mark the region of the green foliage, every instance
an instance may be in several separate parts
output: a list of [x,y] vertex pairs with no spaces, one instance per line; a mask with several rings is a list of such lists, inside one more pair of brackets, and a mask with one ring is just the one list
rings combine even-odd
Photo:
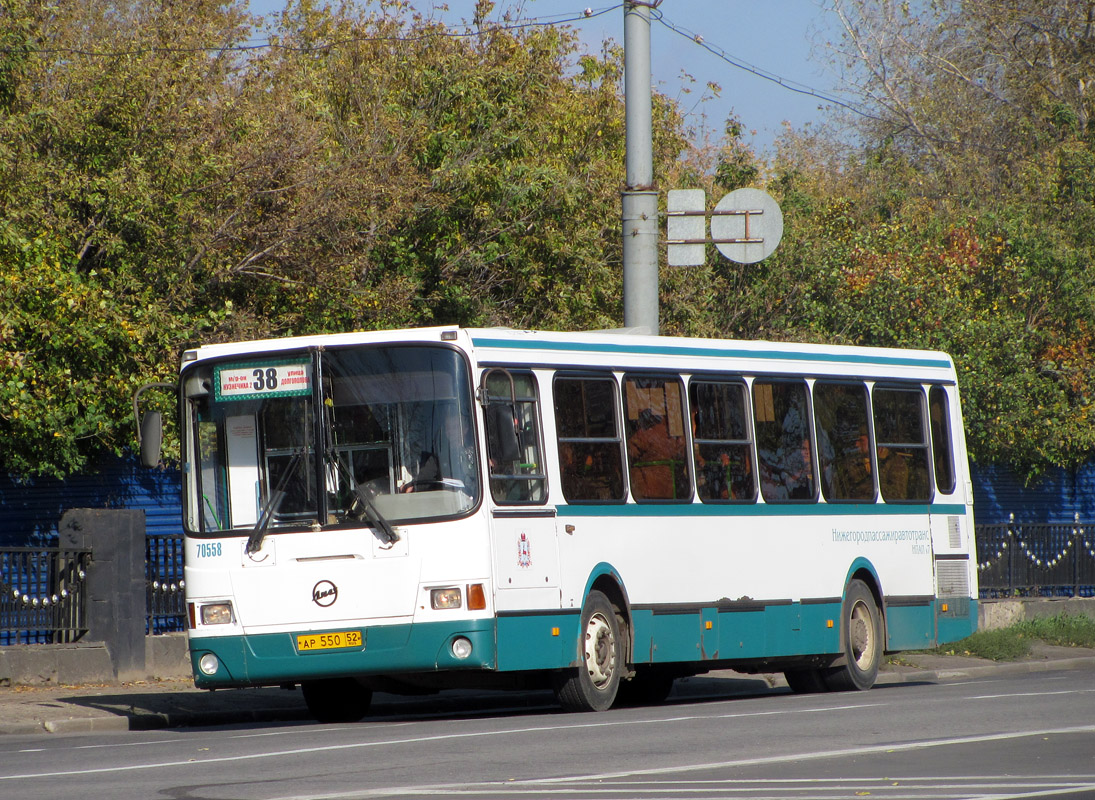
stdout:
[[1009,464],[1032,480],[1049,467],[1072,468],[1090,459],[1095,451],[1095,376],[1089,368],[1095,328],[1095,225],[1095,151],[1090,133],[1091,96],[1082,90],[1095,68],[1083,20],[1087,12],[1072,0],[971,5],[948,1],[898,9],[894,2],[838,0],[832,8],[846,28],[845,49],[855,90],[871,115],[852,120],[861,139],[850,146],[836,132],[785,135],[775,168],[794,205],[781,249],[768,269],[791,258],[811,268],[812,291],[791,296],[794,307],[782,315],[798,334],[854,343],[938,348],[950,352],[957,364],[970,452],[977,461]]
[[145,375],[169,379],[170,365],[159,360],[165,341],[180,324],[168,314],[161,300],[145,287],[129,285],[111,273],[93,269],[81,272],[56,236],[46,234],[30,240],[5,225],[0,225],[0,312],[0,438],[5,444],[5,468],[16,474],[62,476],[80,469],[95,455],[104,451],[120,453],[129,445],[131,396]]
[[1017,632],[1024,636],[1041,640],[1050,645],[1072,647],[1095,648],[1095,619],[1083,614],[1059,614],[1054,616],[1031,619],[1015,625]]
[[981,658],[993,661],[1015,661],[1030,655],[1032,643],[1030,639],[1013,628],[986,631],[979,631],[959,641],[939,647],[933,652],[943,655],[955,655]]
[[1095,647],[1095,620],[1085,615],[1060,614],[1053,616],[1027,620],[1005,628],[978,632],[957,642],[942,646],[933,651],[940,654],[973,656],[994,661],[1009,661],[1021,659],[1029,655],[1035,640],[1057,646],[1090,648]]
[[[114,0],[50,5],[36,0],[0,0],[0,470],[21,475],[67,475],[100,451],[122,452],[133,440],[128,398],[141,382],[170,380],[179,351],[206,342],[287,334],[447,323],[567,329],[617,327],[621,322],[619,191],[625,180],[620,50],[579,54],[573,32],[551,28],[505,29],[489,24],[490,3],[480,4],[473,28],[457,36],[400,0],[333,8],[308,0],[293,0],[273,22],[274,47],[241,52],[257,29],[236,0]],[[712,253],[705,267],[662,271],[662,333],[943,348],[957,360],[971,454],[978,460],[1008,463],[1032,477],[1050,466],[1076,466],[1094,451],[1095,339],[1095,132],[1090,105],[1092,57],[1070,0],[979,5],[968,14],[950,0],[891,14],[871,0],[838,0],[852,36],[889,49],[848,49],[864,66],[858,87],[873,114],[850,145],[844,129],[789,130],[770,165],[752,153],[735,116],[710,148],[689,144],[678,107],[662,96],[654,97],[655,177],[660,188],[702,186],[712,198],[740,186],[764,183],[782,204],[786,226],[781,249],[761,264],[738,266]],[[1041,43],[1028,32],[1030,19],[1054,34]]]
[[[47,7],[28,0],[2,0],[4,28],[0,64],[0,219],[3,223],[0,378],[0,468],[9,473],[62,475],[79,469],[99,450],[119,452],[133,440],[128,398],[143,381],[169,380],[179,351],[203,342],[295,333],[453,323],[571,328],[616,326],[620,307],[618,192],[624,178],[620,51],[575,60],[575,36],[552,28],[511,32],[480,22],[477,36],[458,36],[395,1],[370,14],[352,5],[335,9],[305,0],[291,3],[275,22],[275,46],[246,54],[229,49],[248,41],[254,30],[237,2],[200,0],[166,4],[135,0]],[[660,97],[656,103],[658,169],[674,162],[684,145],[676,110]],[[33,337],[48,330],[44,347]]]
[[752,153],[742,142],[744,132],[740,122],[733,114],[726,122],[725,131],[726,135],[725,144],[719,154],[715,172],[715,185],[725,192],[753,185],[761,172]]
[[30,29],[23,6],[23,0],[0,0],[0,112],[10,113],[14,108],[20,86],[25,74],[28,60],[31,52]]

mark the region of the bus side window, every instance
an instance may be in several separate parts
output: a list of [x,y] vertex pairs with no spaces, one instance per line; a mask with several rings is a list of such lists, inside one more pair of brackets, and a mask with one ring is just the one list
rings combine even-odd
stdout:
[[495,502],[501,504],[538,504],[546,501],[546,481],[541,454],[538,393],[534,376],[530,374],[504,372],[500,370],[489,375],[486,382],[488,402],[485,407],[485,416],[490,476],[490,491]]
[[612,378],[580,377],[558,377],[554,385],[554,407],[558,440],[563,496],[569,502],[622,501],[625,497],[621,441],[617,416],[616,386]]
[[699,497],[703,502],[736,501],[755,501],[756,493],[750,432],[747,420],[746,389],[744,383],[724,382],[703,382],[693,380],[689,388],[689,396],[693,431],[696,480]]
[[928,445],[925,427],[924,398],[921,388],[876,388],[873,393],[873,402],[879,482],[883,499],[888,502],[917,501],[930,500],[932,493],[929,471]]
[[947,393],[942,386],[932,386],[929,392],[929,411],[932,439],[933,457],[937,489],[943,494],[952,494],[955,489],[955,477],[952,440]]
[[691,490],[684,419],[683,394],[679,378],[626,376],[625,381],[625,406],[629,476],[632,494],[636,500],[691,500]]
[[817,381],[814,387],[814,406],[821,488],[826,501],[874,501],[876,497],[875,474],[869,435],[869,408],[867,388],[864,384],[838,383]]
[[768,502],[817,499],[807,386],[803,381],[756,380],[753,385],[753,399],[759,473],[762,497]]

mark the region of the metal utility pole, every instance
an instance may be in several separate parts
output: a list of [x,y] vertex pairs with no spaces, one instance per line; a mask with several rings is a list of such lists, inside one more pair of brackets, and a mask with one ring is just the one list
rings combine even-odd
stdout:
[[658,194],[653,185],[652,120],[652,93],[650,47],[650,9],[656,3],[637,0],[624,0],[624,59],[626,138],[626,185],[622,198],[624,325],[629,328],[641,327],[656,335],[659,331],[658,253]]

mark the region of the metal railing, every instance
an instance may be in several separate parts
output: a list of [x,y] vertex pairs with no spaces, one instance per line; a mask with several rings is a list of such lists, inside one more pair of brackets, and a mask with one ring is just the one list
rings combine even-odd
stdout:
[[[1044,524],[1010,523],[976,525],[980,598],[1057,596],[1095,597],[1095,522],[1081,523],[1078,517],[1072,524]],[[86,633],[86,578],[92,552],[54,547],[0,547],[0,645],[62,643],[76,641]],[[148,535],[146,545],[146,632],[156,634],[186,630],[183,566],[183,538],[181,534]]]
[[1095,523],[1081,523],[1077,514],[1073,523],[1045,524],[1015,523],[1011,514],[1011,522],[1003,524],[975,525],[980,598],[1031,597],[1095,597]]
[[52,644],[78,641],[87,631],[86,616],[86,576],[92,553],[88,551],[50,547],[42,548],[0,547],[0,644]]
[[184,538],[182,534],[163,534],[159,535],[148,535],[146,546],[146,581],[147,619],[146,634],[159,634],[186,630],[186,616],[184,590],[183,563]]

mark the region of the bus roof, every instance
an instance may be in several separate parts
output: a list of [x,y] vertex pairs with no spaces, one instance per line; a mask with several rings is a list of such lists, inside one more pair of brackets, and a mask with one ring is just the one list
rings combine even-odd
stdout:
[[576,368],[609,366],[627,369],[672,369],[678,371],[739,370],[768,373],[865,374],[931,375],[937,379],[944,374],[954,379],[953,359],[941,351],[745,340],[732,340],[644,335],[623,331],[589,331],[569,332],[440,326],[426,328],[326,334],[208,345],[183,353],[183,364],[239,354],[256,354],[320,346],[330,347],[391,342],[449,342],[464,349],[481,365],[520,363],[535,366]]

